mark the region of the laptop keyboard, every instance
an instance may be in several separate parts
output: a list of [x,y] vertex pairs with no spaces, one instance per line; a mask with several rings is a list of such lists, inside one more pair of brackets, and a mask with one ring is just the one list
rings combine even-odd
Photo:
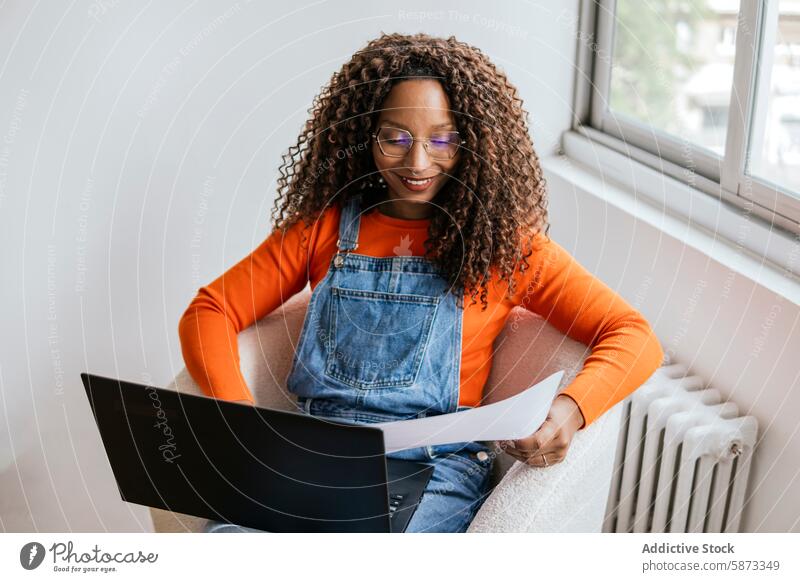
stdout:
[[405,494],[391,494],[389,497],[389,504],[390,518],[393,518],[396,512],[401,505],[405,497]]

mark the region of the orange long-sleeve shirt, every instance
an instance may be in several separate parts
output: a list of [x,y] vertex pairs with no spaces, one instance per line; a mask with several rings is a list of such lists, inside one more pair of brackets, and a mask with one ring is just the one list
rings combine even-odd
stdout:
[[[575,400],[585,418],[584,428],[643,383],[662,362],[663,350],[645,318],[601,281],[593,276],[556,242],[536,234],[536,251],[528,260],[530,268],[517,274],[515,294],[508,294],[506,283],[489,281],[487,310],[481,311],[481,302],[471,305],[467,294],[462,323],[462,353],[459,404],[478,406],[492,363],[492,345],[511,311],[517,304],[537,313],[562,332],[592,348],[581,371],[563,392]],[[277,228],[255,250],[214,281],[200,289],[180,320],[179,335],[187,370],[206,394],[226,400],[253,399],[239,368],[237,334],[282,304],[309,283],[313,290],[324,277],[336,248],[341,207],[333,204],[313,226],[298,222],[283,235]],[[358,253],[380,258],[400,254],[423,255],[429,221],[397,219],[373,210],[361,216]]]

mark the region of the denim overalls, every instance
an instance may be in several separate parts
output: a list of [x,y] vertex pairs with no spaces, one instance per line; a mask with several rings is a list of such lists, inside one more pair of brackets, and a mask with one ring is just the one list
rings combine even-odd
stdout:
[[[361,194],[345,201],[339,225],[338,251],[332,258],[327,274],[313,290],[286,387],[298,397],[298,406],[303,412],[341,422],[370,423],[437,415],[467,408],[458,406],[462,336],[462,309],[432,262],[419,256],[396,256],[380,258],[357,254],[361,209]],[[478,441],[421,447],[390,453],[386,456],[432,464],[435,472],[406,531],[464,532],[487,494],[492,458],[489,447]]]

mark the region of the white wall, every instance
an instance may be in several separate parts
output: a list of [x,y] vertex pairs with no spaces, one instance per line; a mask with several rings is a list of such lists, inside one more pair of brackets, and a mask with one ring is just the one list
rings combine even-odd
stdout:
[[288,5],[210,2],[145,3],[119,0],[42,5],[10,0],[0,7],[0,217],[2,334],[0,338],[0,528],[6,531],[139,530],[150,527],[144,511],[120,502],[78,375],[83,371],[164,385],[182,366],[177,334],[177,321],[196,290],[254,248],[268,233],[276,170],[283,152],[294,142],[314,96],[351,54],[381,32],[424,32],[456,36],[483,49],[520,89],[534,125],[534,140],[540,154],[552,153],[570,120],[577,0],[528,2],[439,2],[434,13],[426,2],[293,2]]
[[[800,307],[792,298],[797,297],[800,285],[775,273],[769,276],[759,272],[758,262],[736,251],[712,252],[712,246],[723,244],[683,226],[679,220],[665,218],[661,212],[626,194],[601,174],[587,173],[578,162],[547,160],[552,228],[550,233],[584,265],[620,293],[647,317],[660,339],[665,352],[738,405],[742,414],[754,415],[759,420],[759,439],[754,456],[750,483],[741,531],[779,532],[800,531],[800,426],[797,417],[800,406],[800,385],[798,359],[800,352]],[[744,245],[752,232],[743,231],[737,242]]]

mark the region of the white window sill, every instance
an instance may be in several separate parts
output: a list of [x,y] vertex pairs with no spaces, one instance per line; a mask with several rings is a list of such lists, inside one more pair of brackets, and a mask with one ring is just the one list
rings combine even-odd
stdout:
[[744,277],[771,290],[796,304],[800,303],[800,239],[778,230],[744,210],[722,203],[710,196],[574,132],[567,132],[563,138],[565,156],[553,156],[542,159],[542,167],[548,174],[557,175],[569,183],[697,250]]

